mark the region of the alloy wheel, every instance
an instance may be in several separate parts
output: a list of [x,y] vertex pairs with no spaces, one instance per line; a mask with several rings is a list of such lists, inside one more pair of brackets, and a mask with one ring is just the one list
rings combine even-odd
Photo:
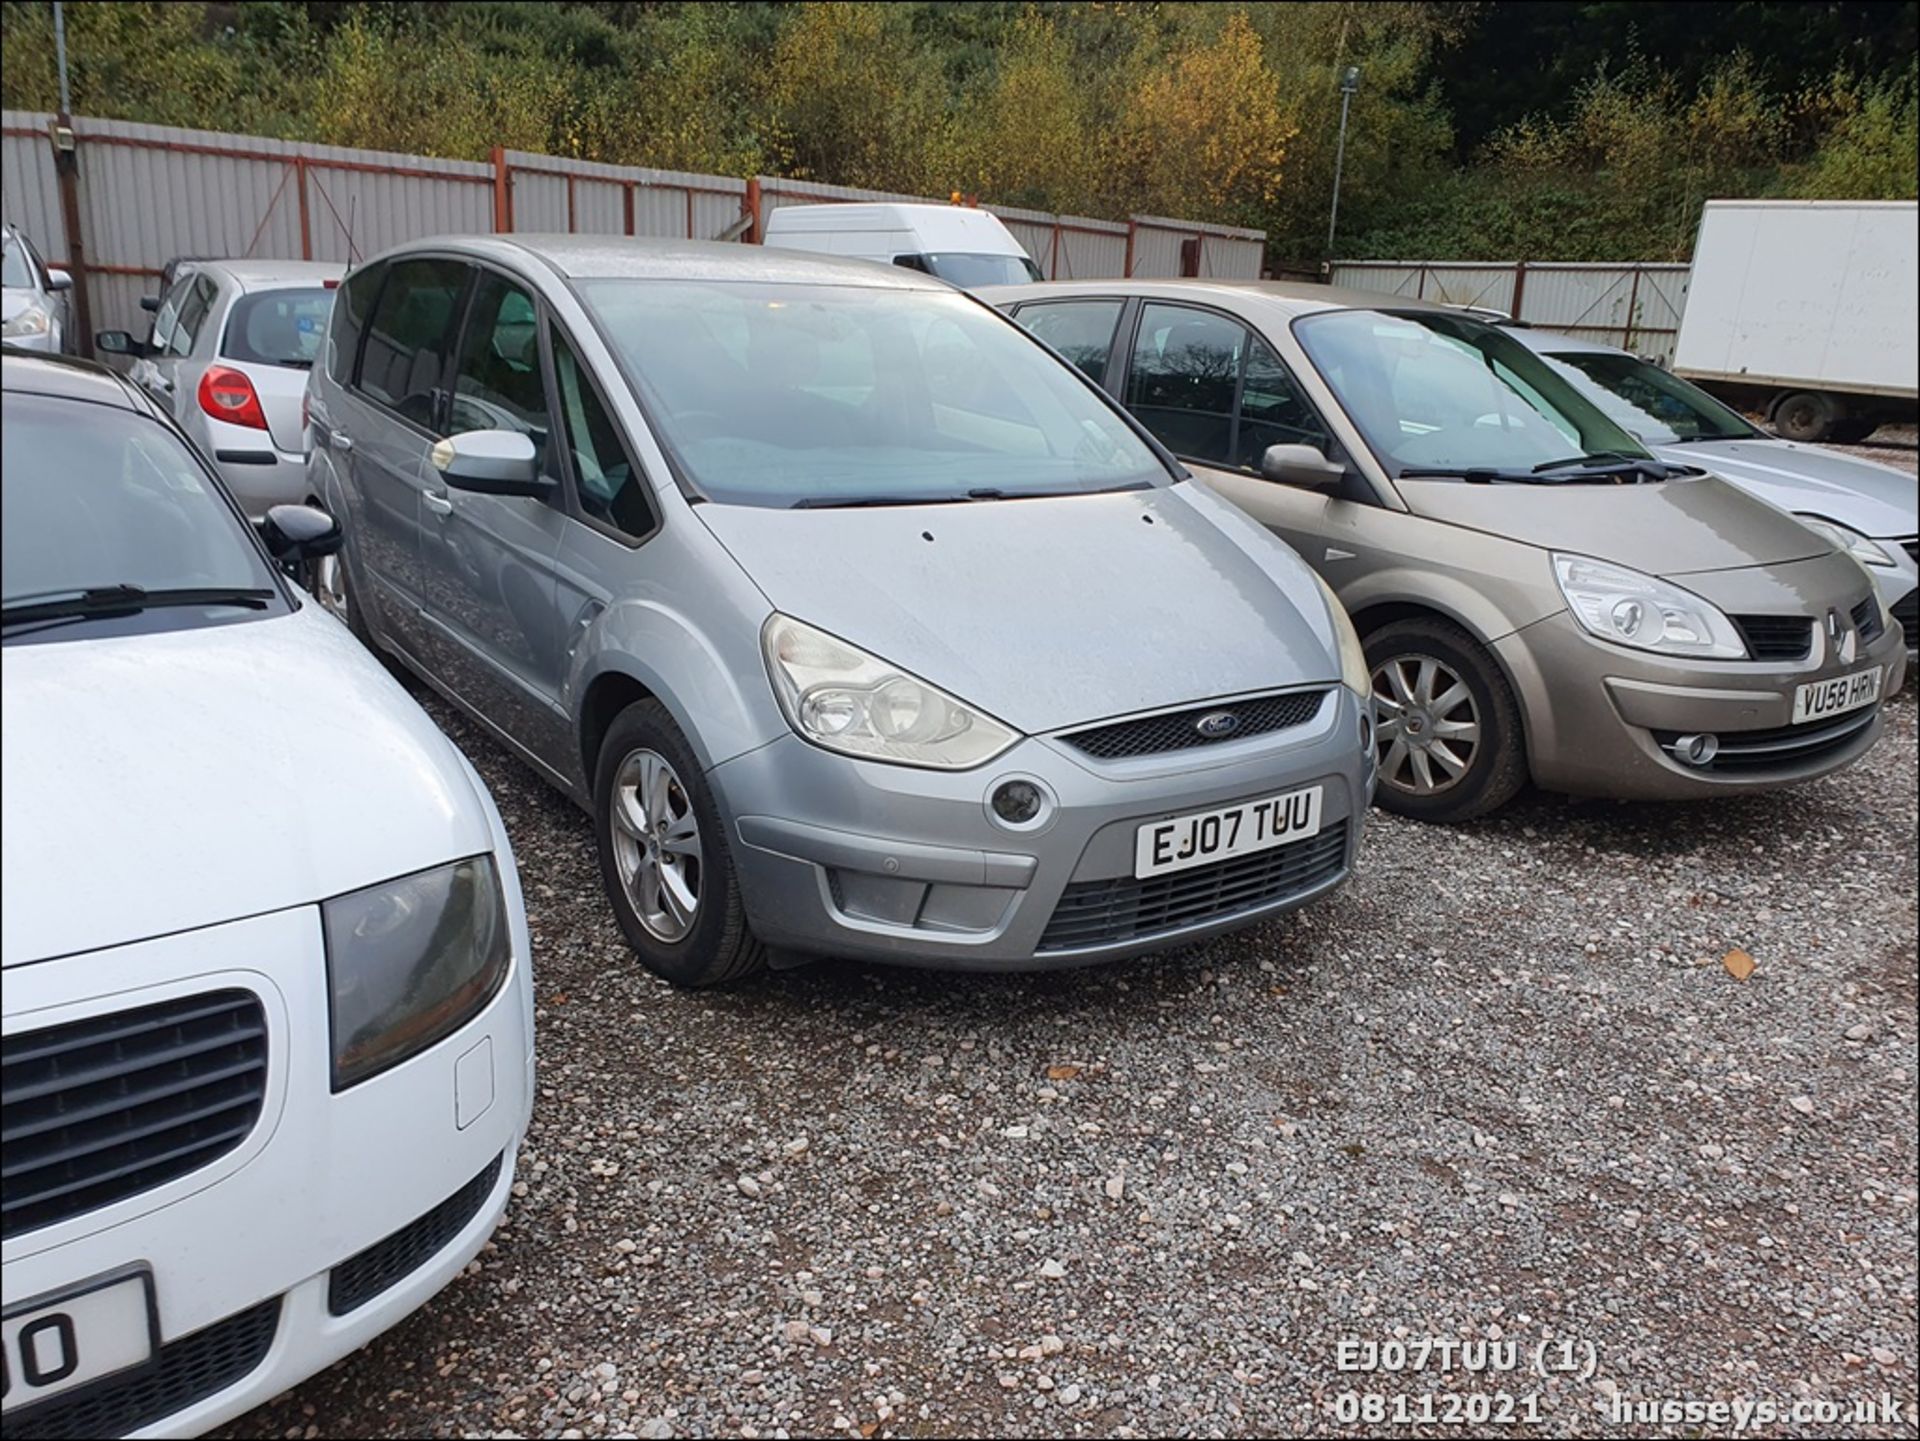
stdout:
[[1481,720],[1468,684],[1446,664],[1428,655],[1404,654],[1389,657],[1375,668],[1372,676],[1377,712],[1376,738],[1382,782],[1405,793],[1426,796],[1444,792],[1460,782],[1472,768],[1481,743]]
[[699,910],[702,873],[702,850],[699,826],[688,791],[670,762],[656,751],[642,748],[626,754],[615,775],[610,810],[613,846],[620,879],[633,910],[648,933],[664,943],[681,941],[693,926]]

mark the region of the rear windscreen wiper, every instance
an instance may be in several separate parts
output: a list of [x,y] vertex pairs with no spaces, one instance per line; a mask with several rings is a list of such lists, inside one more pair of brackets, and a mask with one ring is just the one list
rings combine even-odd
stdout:
[[22,597],[0,606],[0,625],[10,626],[48,620],[132,614],[148,609],[164,607],[227,606],[264,610],[277,594],[271,588],[237,588],[231,587],[146,589],[136,585],[123,584],[48,593],[38,596]]

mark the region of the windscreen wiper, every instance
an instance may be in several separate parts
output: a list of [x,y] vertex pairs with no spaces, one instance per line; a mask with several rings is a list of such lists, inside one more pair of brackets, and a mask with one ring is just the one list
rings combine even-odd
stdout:
[[[961,494],[817,496],[801,498],[788,508],[807,509],[848,508],[958,504],[977,501],[1010,500],[1055,497],[1096,493],[1087,491],[1046,489],[1030,490],[1009,490],[996,487],[973,487]],[[1136,489],[1145,487],[1130,485],[1118,489]]]
[[1628,465],[1645,463],[1649,458],[1618,451],[1602,451],[1572,456],[1541,463],[1532,467],[1532,473],[1541,474],[1565,469]]
[[134,614],[154,607],[229,606],[264,610],[276,596],[274,589],[224,587],[147,589],[136,585],[122,584],[45,593],[17,598],[0,606],[0,625],[11,626],[49,620]]

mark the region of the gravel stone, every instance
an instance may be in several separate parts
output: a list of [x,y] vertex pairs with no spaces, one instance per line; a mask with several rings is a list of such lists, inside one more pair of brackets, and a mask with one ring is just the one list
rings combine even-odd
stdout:
[[[1606,1397],[1704,1401],[1889,1392],[1914,1413],[1917,1345],[1916,708],[1912,688],[1890,700],[1883,740],[1850,772],[1783,792],[1696,805],[1636,806],[1528,794],[1489,820],[1450,830],[1373,815],[1358,876],[1333,898],[1279,921],[1167,955],[1074,972],[983,977],[825,963],[698,995],[670,990],[633,963],[603,897],[588,820],[436,698],[422,698],[492,785],[517,851],[536,953],[538,1099],[504,1223],[470,1273],[360,1352],[224,1429],[222,1436],[1128,1436],[1355,1435],[1332,1409],[1341,1392],[1511,1391],[1538,1395],[1542,1420],[1501,1435],[1674,1435],[1609,1422]],[[1336,1369],[1342,1339],[1591,1343],[1594,1376],[1356,1375]],[[1759,962],[1743,984],[1719,964],[1736,947]],[[1838,1434],[1777,1422],[1767,1436]]]

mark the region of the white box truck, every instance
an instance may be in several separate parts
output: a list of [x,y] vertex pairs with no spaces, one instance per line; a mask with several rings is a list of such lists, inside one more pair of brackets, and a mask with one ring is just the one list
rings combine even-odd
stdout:
[[1764,414],[1777,433],[1790,440],[1847,442],[1864,438],[1881,424],[1911,422],[1917,411],[1917,340],[1920,329],[1920,207],[1913,202],[1715,200],[1705,204],[1671,369],[1732,403]]

